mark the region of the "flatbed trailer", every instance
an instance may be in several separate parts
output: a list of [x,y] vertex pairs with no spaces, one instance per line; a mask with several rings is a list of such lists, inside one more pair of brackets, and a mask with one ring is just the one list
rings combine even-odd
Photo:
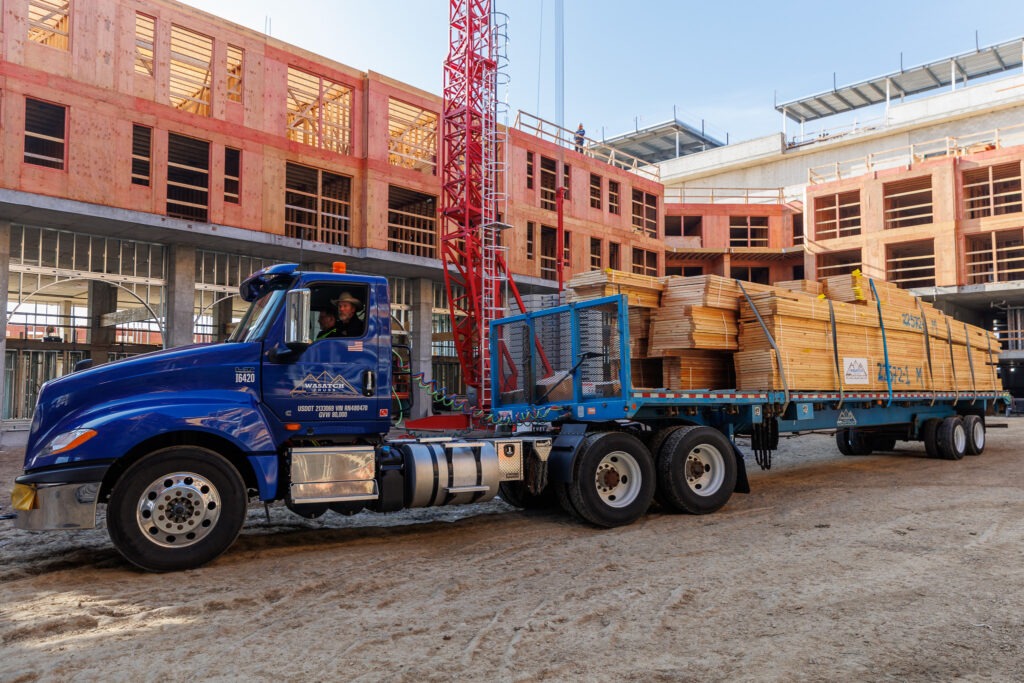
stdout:
[[[556,437],[550,476],[556,482],[575,481],[580,436],[619,431],[633,434],[646,447],[658,470],[658,499],[669,507],[689,512],[709,512],[722,506],[733,491],[747,490],[744,456],[736,446],[736,436],[749,436],[755,461],[767,470],[780,435],[834,429],[838,449],[847,456],[892,451],[897,441],[923,441],[929,456],[953,460],[982,453],[985,441],[985,417],[1011,401],[1007,392],[949,391],[894,391],[890,380],[887,391],[727,390],[685,391],[632,387],[629,351],[630,332],[626,297],[621,295],[586,301],[496,321],[491,332],[495,413],[511,424],[538,418],[561,423],[561,436]],[[674,486],[670,480],[682,461],[687,475]],[[572,450],[573,456],[558,460],[558,453]],[[714,469],[727,470],[715,477]]]

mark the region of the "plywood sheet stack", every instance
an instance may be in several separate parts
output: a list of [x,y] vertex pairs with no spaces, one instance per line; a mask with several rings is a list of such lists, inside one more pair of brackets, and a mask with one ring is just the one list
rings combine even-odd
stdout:
[[[880,288],[876,282],[876,291],[892,303],[881,305],[884,342],[876,305],[863,306],[864,298],[856,299],[857,303],[832,301],[835,320],[834,336],[827,301],[787,292],[761,293],[750,298],[778,346],[786,383],[782,379],[776,354],[749,304],[742,302],[740,314],[740,351],[735,356],[739,390],[775,389],[808,390],[887,391],[886,352],[894,391],[995,390],[1001,388],[993,364],[998,346],[986,331],[952,320],[947,332],[947,316],[930,306],[918,304],[914,296],[891,287]],[[833,289],[830,283],[829,293],[844,295],[855,289]],[[929,332],[927,345],[925,339],[925,319]]]
[[664,386],[669,389],[682,391],[731,388],[735,386],[733,356],[731,352],[700,350],[678,351],[674,356],[662,358]]
[[580,274],[573,277],[567,284],[570,290],[569,301],[576,302],[613,295],[624,294],[630,307],[657,309],[661,303],[661,296],[664,286],[662,279],[654,277],[623,272],[610,269],[604,269]]
[[[749,391],[784,388],[776,355],[753,311],[755,307],[779,348],[788,387],[796,391],[887,391],[886,354],[895,391],[989,391],[1002,389],[995,368],[1000,342],[991,332],[959,322],[894,285],[865,278],[859,273],[831,277],[820,283],[801,280],[782,282],[775,287],[743,282],[743,286],[754,305],[752,309],[736,280],[712,275],[658,279],[609,270],[581,274],[569,281],[571,302],[624,293],[629,303],[630,351],[633,388],[666,388],[676,390],[730,389]],[[877,302],[881,303],[885,340],[883,345]],[[834,333],[829,310],[830,300],[835,321]]]

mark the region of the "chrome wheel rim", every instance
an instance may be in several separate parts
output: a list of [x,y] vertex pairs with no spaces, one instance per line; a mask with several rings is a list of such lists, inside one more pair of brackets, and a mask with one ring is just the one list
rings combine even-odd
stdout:
[[179,472],[159,477],[143,490],[136,507],[136,518],[140,529],[149,540],[159,546],[169,548],[187,547],[200,541],[214,529],[221,513],[221,499],[215,486],[206,478],[192,472]]

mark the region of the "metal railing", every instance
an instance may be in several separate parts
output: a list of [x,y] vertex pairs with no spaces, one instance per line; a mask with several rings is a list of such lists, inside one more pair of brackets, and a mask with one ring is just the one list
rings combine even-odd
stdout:
[[656,181],[660,181],[660,168],[656,165],[612,147],[602,142],[585,137],[581,146],[577,146],[575,139],[575,132],[543,119],[519,110],[514,121],[513,128],[533,135],[567,149],[578,151],[588,157],[601,161],[615,167]]
[[929,159],[942,157],[961,156],[1004,147],[1024,144],[1024,123],[1012,126],[955,137],[950,136],[879,151],[863,156],[814,167],[808,168],[808,183],[819,184],[862,175],[884,169],[910,165]]
[[666,187],[664,197],[665,203],[718,204],[747,204],[780,205],[800,198],[799,195],[786,196],[784,188],[702,188],[680,187]]

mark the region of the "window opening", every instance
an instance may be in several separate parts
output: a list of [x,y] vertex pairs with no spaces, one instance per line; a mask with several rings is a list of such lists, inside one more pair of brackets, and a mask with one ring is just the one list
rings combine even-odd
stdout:
[[209,152],[210,142],[170,133],[168,145],[167,216],[206,222],[208,218],[209,176]]
[[344,154],[350,153],[351,104],[353,90],[343,85],[289,66],[287,81],[287,107],[286,122],[288,139],[307,145]]
[[437,258],[437,199],[433,196],[394,186],[389,186],[388,223],[388,251],[427,258]]
[[213,43],[212,38],[173,24],[170,39],[169,92],[171,105],[181,110],[204,116],[210,115],[211,88],[212,78],[211,66]]
[[131,183],[143,186],[149,186],[151,179],[151,167],[152,129],[138,124],[133,124],[132,152]]
[[56,169],[65,169],[66,107],[27,98],[25,102],[25,123],[24,162]]
[[290,237],[345,246],[349,246],[349,230],[351,195],[351,178],[310,167],[288,162],[286,169],[285,223],[286,235]]

